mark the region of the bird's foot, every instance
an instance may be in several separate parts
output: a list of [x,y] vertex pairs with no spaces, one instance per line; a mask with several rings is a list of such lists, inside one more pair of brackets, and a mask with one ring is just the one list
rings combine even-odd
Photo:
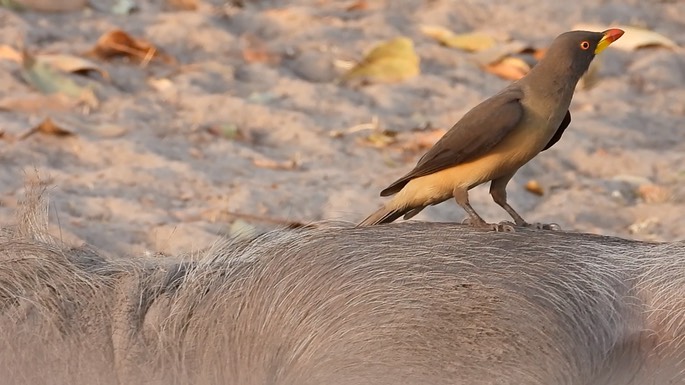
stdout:
[[562,230],[559,224],[553,223],[545,224],[547,223],[525,223],[524,226],[532,229],[541,230],[560,231]]
[[498,223],[488,223],[484,221],[480,222],[480,221],[473,222],[469,217],[462,222],[462,224],[468,225],[474,228],[486,231],[503,232],[515,232],[515,224],[509,221],[505,221]]

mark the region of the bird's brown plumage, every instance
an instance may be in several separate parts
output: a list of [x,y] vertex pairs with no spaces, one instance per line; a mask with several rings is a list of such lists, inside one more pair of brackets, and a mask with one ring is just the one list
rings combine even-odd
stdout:
[[490,191],[494,201],[504,208],[514,219],[517,225],[528,225],[506,202],[506,185],[518,169],[539,153],[549,148],[558,141],[572,119],[568,110],[577,81],[587,70],[594,56],[622,35],[623,31],[612,29],[602,32],[574,31],[565,33],[556,38],[549,48],[545,57],[523,78],[513,83],[497,94],[479,104],[467,113],[420,159],[414,169],[381,191],[381,196],[396,195],[386,205],[362,221],[359,226],[391,222],[403,216],[407,219],[415,215],[427,206],[438,204],[453,196],[469,215],[472,224],[485,227],[494,227],[485,222],[468,203],[468,190],[487,181],[492,181]]

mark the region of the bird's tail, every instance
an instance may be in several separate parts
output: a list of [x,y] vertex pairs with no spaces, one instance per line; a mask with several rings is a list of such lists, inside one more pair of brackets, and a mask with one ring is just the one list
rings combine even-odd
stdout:
[[404,214],[406,210],[383,206],[365,219],[356,226],[361,227],[393,222]]

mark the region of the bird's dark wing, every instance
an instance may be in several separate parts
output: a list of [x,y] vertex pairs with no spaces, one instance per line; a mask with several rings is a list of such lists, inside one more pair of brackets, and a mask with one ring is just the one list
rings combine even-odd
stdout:
[[517,126],[523,116],[523,106],[519,103],[524,94],[519,88],[511,87],[479,104],[461,118],[419,161],[414,169],[382,191],[380,196],[388,196],[397,193],[412,179],[431,174],[456,165],[485,153],[498,143]]
[[558,142],[562,136],[565,130],[569,125],[571,121],[571,116],[570,111],[567,111],[567,112],[563,120],[554,135],[543,149],[542,151],[544,151],[548,149]]

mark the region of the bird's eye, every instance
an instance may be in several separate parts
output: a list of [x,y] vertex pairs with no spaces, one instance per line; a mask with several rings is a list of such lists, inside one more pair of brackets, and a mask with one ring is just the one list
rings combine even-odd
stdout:
[[585,50],[589,49],[590,45],[591,44],[587,41],[582,41],[580,44],[580,48],[584,50]]

